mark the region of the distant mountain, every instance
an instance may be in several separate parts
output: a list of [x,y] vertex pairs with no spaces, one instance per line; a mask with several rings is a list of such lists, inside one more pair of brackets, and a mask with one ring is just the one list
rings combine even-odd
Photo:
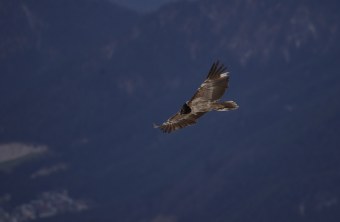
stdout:
[[[265,1],[217,1],[181,2],[170,5],[155,13],[144,17],[143,22],[137,24],[132,33],[132,42],[153,46],[147,52],[159,53],[160,50],[165,51],[173,42],[177,42],[171,50],[182,50],[183,54],[193,60],[207,59],[201,57],[205,55],[230,57],[243,65],[253,62],[264,64],[279,60],[291,62],[303,55],[310,54],[314,56],[340,49],[336,42],[336,38],[339,34],[337,30],[339,17],[336,12],[337,8],[335,1],[322,4],[318,1],[305,1],[285,3]],[[161,53],[164,58],[170,54]],[[150,34],[157,38],[149,39]],[[139,50],[144,52],[147,50]]]
[[136,0],[103,0],[106,1],[110,1],[126,7],[134,10],[138,12],[141,12],[146,13],[154,11],[158,9],[167,3],[177,1],[175,0],[146,0],[142,1]]
[[[0,214],[9,217],[28,203],[34,203],[46,192],[68,200],[86,200],[86,211],[68,210],[62,214],[42,219],[20,219],[42,221],[176,221],[339,221],[339,151],[340,103],[338,97],[340,93],[339,59],[339,4],[335,1],[294,1],[276,2],[267,0],[255,1],[220,0],[182,1],[169,4],[152,13],[141,15],[106,1],[84,0],[66,1],[39,0],[21,1],[0,0],[0,32],[6,34],[0,35],[0,144],[44,144],[50,148],[45,157],[24,163],[9,173],[0,172]],[[167,136],[151,126],[153,122],[161,123],[188,99],[203,80],[212,62],[217,59],[229,67],[231,79],[226,98],[233,98],[241,106],[237,111],[226,113],[212,113],[200,119],[198,124]]]

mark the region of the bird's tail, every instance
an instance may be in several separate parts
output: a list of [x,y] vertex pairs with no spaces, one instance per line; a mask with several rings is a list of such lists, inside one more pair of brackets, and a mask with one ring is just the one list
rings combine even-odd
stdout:
[[214,108],[215,108],[216,111],[227,111],[237,109],[239,106],[235,103],[237,102],[231,101],[223,101],[225,102],[216,103]]

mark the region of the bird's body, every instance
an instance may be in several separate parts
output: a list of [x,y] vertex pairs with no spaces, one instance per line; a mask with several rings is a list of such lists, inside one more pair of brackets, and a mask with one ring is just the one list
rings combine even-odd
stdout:
[[236,109],[239,107],[235,102],[231,101],[227,101],[221,102],[219,101],[225,92],[228,87],[229,80],[229,76],[226,70],[223,65],[219,65],[219,62],[215,62],[212,66],[205,81],[201,85],[196,92],[193,97],[182,106],[181,110],[171,117],[165,122],[159,126],[155,125],[155,128],[160,128],[164,132],[169,133],[176,130],[183,128],[187,126],[195,124],[197,119],[206,113],[214,110],[217,111],[226,111]]

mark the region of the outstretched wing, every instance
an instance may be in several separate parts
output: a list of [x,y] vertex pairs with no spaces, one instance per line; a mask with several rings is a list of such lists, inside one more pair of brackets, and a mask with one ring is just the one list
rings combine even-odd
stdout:
[[223,95],[228,87],[229,79],[228,73],[225,68],[223,64],[219,64],[219,61],[218,61],[214,63],[213,64],[208,74],[206,79],[201,85],[196,92],[189,102],[189,104],[193,105],[197,103],[219,100]]
[[185,127],[191,125],[195,124],[197,119],[203,115],[204,113],[205,112],[196,113],[182,114],[179,112],[177,113],[171,117],[165,122],[161,125],[160,126],[154,125],[155,128],[160,128],[163,132],[167,133],[171,133],[171,132]]
[[201,85],[196,92],[189,102],[186,103],[190,110],[189,113],[184,114],[180,111],[170,118],[160,126],[155,125],[156,128],[160,128],[164,132],[169,133],[178,129],[184,128],[184,127],[195,124],[197,119],[207,112],[211,110],[211,103],[220,99],[223,95],[228,87],[229,77],[225,67],[217,61],[212,66],[205,81]]

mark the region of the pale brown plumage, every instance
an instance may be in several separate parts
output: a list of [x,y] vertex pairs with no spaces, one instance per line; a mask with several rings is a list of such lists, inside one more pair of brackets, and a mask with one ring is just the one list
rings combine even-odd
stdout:
[[197,119],[203,115],[207,112],[214,110],[219,111],[224,111],[236,109],[239,107],[235,102],[231,101],[219,102],[220,99],[223,95],[228,87],[229,79],[228,73],[225,67],[217,61],[212,66],[209,72],[205,81],[201,85],[196,92],[192,98],[182,106],[181,110],[171,117],[165,122],[161,126],[154,125],[155,128],[160,128],[164,132],[169,133],[173,131],[177,130],[196,123]]

